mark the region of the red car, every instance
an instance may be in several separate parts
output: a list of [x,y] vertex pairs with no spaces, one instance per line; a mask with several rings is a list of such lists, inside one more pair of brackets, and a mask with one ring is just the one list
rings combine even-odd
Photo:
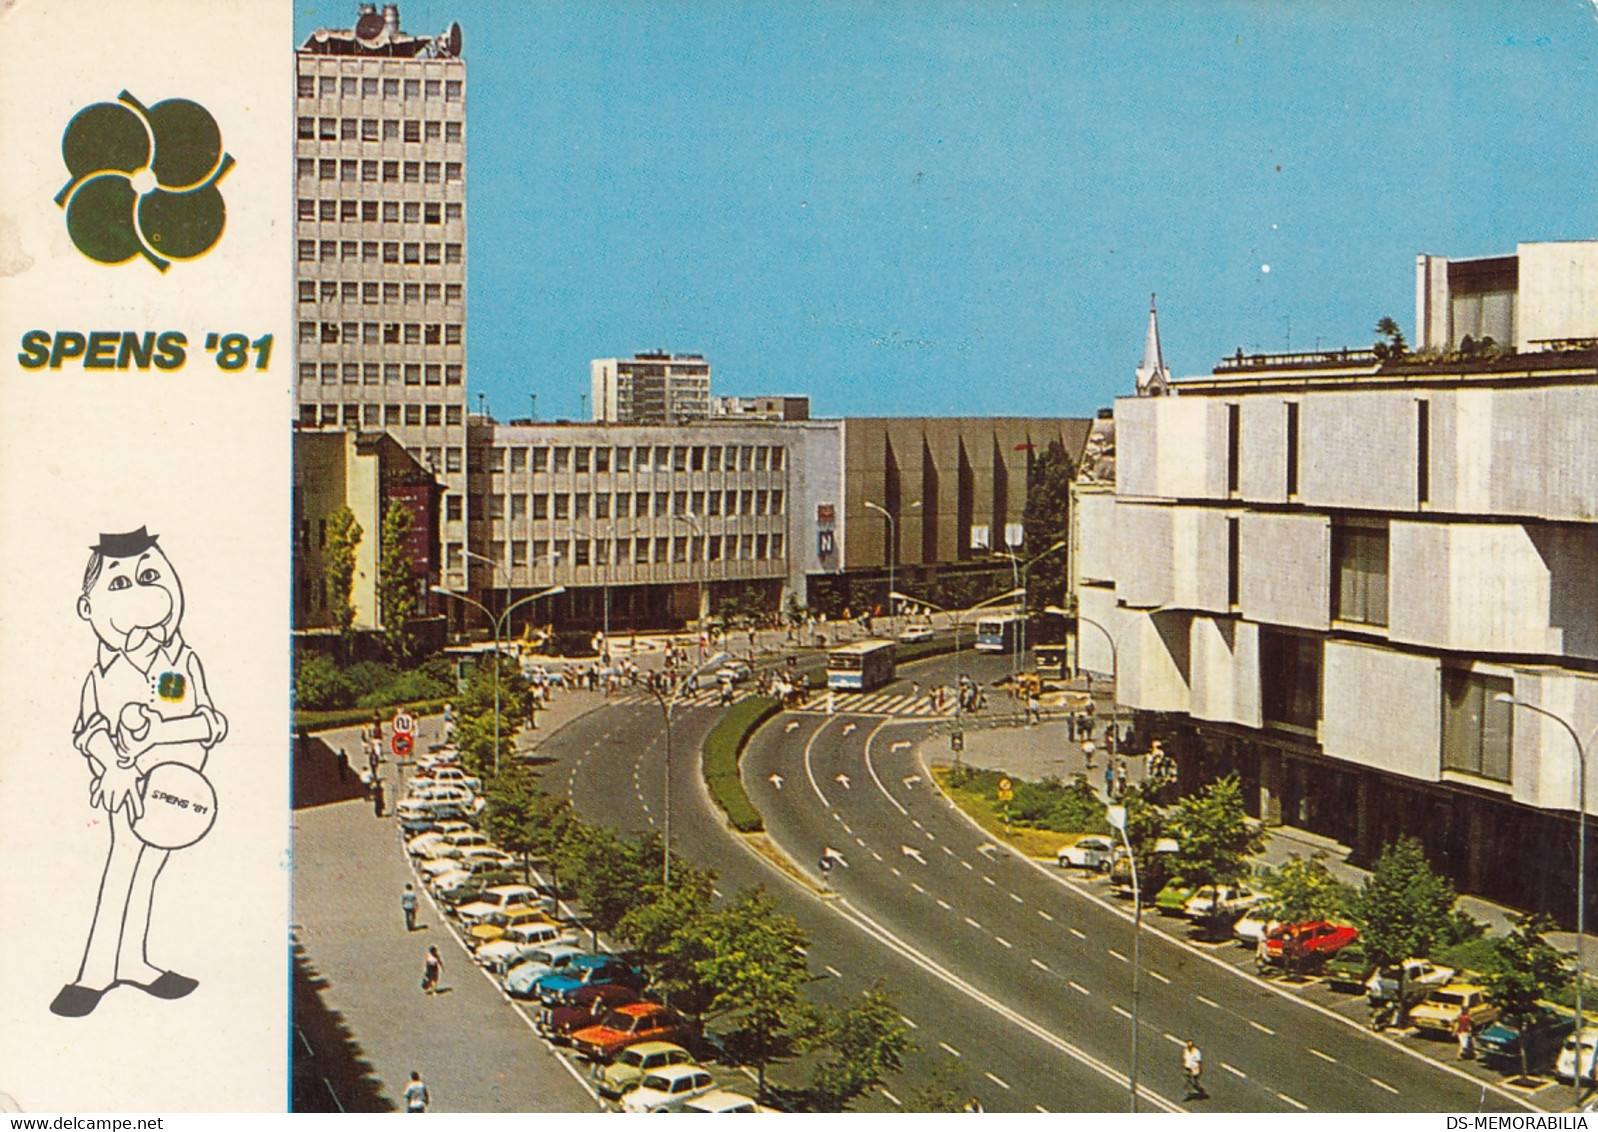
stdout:
[[638,1002],[641,996],[631,988],[620,984],[600,984],[581,987],[574,995],[575,1003],[542,1009],[535,1023],[541,1034],[559,1044],[569,1043],[571,1034],[577,1030],[596,1025],[615,1008]]
[[1358,930],[1350,925],[1335,924],[1322,920],[1282,926],[1269,933],[1264,940],[1265,962],[1271,965],[1304,968],[1316,966],[1358,939]]
[[595,1062],[606,1062],[625,1047],[645,1041],[661,1041],[687,1044],[691,1035],[688,1023],[672,1009],[656,1003],[638,1002],[613,1009],[599,1024],[578,1030],[572,1034],[572,1044],[576,1051]]

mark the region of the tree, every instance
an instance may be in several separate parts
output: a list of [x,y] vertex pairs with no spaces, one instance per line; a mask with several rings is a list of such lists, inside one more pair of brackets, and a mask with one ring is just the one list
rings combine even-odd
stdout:
[[694,866],[673,856],[672,883],[668,890],[656,882],[645,887],[645,901],[629,909],[617,923],[617,934],[631,942],[643,955],[645,964],[651,968],[652,984],[663,991],[667,1002],[700,1022],[716,991],[700,978],[696,964],[708,956],[698,931],[700,920],[709,913],[717,873]]
[[1156,787],[1146,782],[1130,786],[1118,801],[1127,811],[1126,837],[1131,846],[1142,898],[1147,905],[1168,881],[1171,855],[1157,851],[1158,842],[1169,835],[1167,819],[1153,801]]
[[[1070,521],[1070,489],[1076,472],[1072,461],[1060,440],[1052,440],[1042,454],[1030,459],[1027,477],[1027,495],[1023,518],[1026,544],[1031,555],[1040,553],[1057,542],[1068,540]],[[1034,562],[1027,573],[1028,605],[1034,609],[1064,604],[1069,578],[1069,553],[1057,552]]]
[[[1487,986],[1489,997],[1500,1008],[1504,1020],[1524,1035],[1541,1013],[1539,1002],[1553,992],[1570,984],[1573,978],[1560,953],[1543,937],[1557,925],[1545,914],[1527,914],[1517,917],[1513,932],[1493,942],[1503,968],[1488,975]],[[1523,1076],[1529,1076],[1527,1041],[1519,1041]]]
[[905,1095],[905,1112],[959,1112],[963,1109],[968,1092],[961,1067],[953,1057],[947,1057]]
[[1457,895],[1451,882],[1433,872],[1417,839],[1403,838],[1385,846],[1362,886],[1351,902],[1350,910],[1361,930],[1361,940],[1367,958],[1376,965],[1400,967],[1399,992],[1400,1016],[1406,1012],[1403,964],[1408,957],[1427,958],[1434,944],[1448,928]]
[[525,773],[511,773],[491,781],[487,789],[483,823],[485,830],[503,850],[521,858],[525,880],[530,879],[531,863],[534,858],[547,858],[552,854],[573,819],[569,803],[537,788]]
[[1398,323],[1391,316],[1384,316],[1378,321],[1374,333],[1387,339],[1387,342],[1377,342],[1373,347],[1373,352],[1381,359],[1400,359],[1408,352],[1407,341]]
[[341,505],[330,514],[327,520],[327,535],[323,553],[323,567],[328,589],[330,613],[335,627],[343,636],[348,637],[352,630],[355,612],[352,600],[356,550],[365,534],[349,506]]
[[379,597],[381,622],[390,657],[398,663],[409,663],[415,654],[416,640],[408,624],[420,611],[419,586],[415,564],[405,546],[413,525],[413,518],[409,509],[396,499],[389,502],[384,514],[381,535],[379,574]]
[[1235,774],[1205,786],[1198,794],[1181,799],[1169,822],[1169,832],[1178,842],[1179,848],[1172,865],[1191,885],[1234,884],[1248,872],[1247,858],[1263,850],[1263,833],[1249,822],[1244,807],[1241,783]]
[[648,834],[640,839],[627,838],[608,828],[579,823],[573,825],[554,853],[554,858],[571,878],[572,887],[587,915],[587,926],[594,932],[612,932],[628,912],[646,902],[650,886],[660,878],[662,863],[662,842],[657,834]]
[[696,934],[706,956],[694,963],[698,977],[717,990],[710,1009],[724,1011],[739,1024],[757,1069],[758,1094],[764,1097],[766,1068],[773,1056],[785,1052],[780,1040],[791,1027],[803,1019],[805,1008],[799,988],[810,977],[802,952],[810,940],[794,918],[778,911],[776,900],[761,887],[741,890],[724,908],[703,918]]
[[841,1112],[849,1102],[881,1084],[886,1074],[901,1071],[905,1054],[917,1049],[898,1007],[880,979],[865,994],[863,1002],[844,1010],[823,1010],[805,1040],[806,1048],[827,1050],[827,1056],[814,1067],[810,1089],[818,1111]]
[[[1334,877],[1319,860],[1302,858],[1294,855],[1274,872],[1267,883],[1273,895],[1265,907],[1268,913],[1285,924],[1299,924],[1325,920],[1345,910],[1349,894],[1345,886]],[[1301,965],[1306,956],[1296,953],[1285,956],[1296,971]]]

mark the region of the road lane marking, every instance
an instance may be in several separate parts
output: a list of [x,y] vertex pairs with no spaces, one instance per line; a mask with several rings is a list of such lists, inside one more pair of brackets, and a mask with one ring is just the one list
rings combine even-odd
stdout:
[[1395,1095],[1399,1095],[1399,1090],[1387,1083],[1371,1076],[1370,1080],[1372,1084]]
[[1072,988],[1085,996],[1090,995],[1091,992],[1085,987],[1074,981],[1069,981],[1068,985]]
[[[939,846],[948,856],[955,856],[954,852],[947,846]],[[929,832],[927,835],[929,839],[933,837]]]
[[1011,1090],[1011,1086],[1003,1080],[990,1072],[984,1071],[984,1075],[989,1079],[1007,1091]]
[[[878,734],[890,721],[892,717],[887,717],[868,735],[864,750],[864,762],[873,781],[884,796],[893,805],[903,814],[907,815],[908,811],[899,801],[890,794],[876,772],[872,758],[872,743]],[[908,747],[909,743],[894,743],[893,750],[898,750],[901,746]]]
[[912,823],[915,828],[919,829],[923,829],[922,823],[915,819],[912,819]]
[[996,886],[994,879],[988,876],[984,875],[983,878],[984,882],[991,886]]
[[854,841],[863,848],[867,847],[862,838],[856,836]]
[[968,916],[963,918],[966,923],[976,929],[981,930],[982,926],[979,922]]
[[926,894],[927,890],[916,882],[911,882],[911,887],[916,891],[923,894]]
[[962,866],[970,870],[974,871],[974,869],[970,862],[966,861],[962,859],[960,862]]
[[1014,892],[1007,894],[1014,902],[1024,904],[1025,902],[1023,898]]
[[1269,1035],[1274,1036],[1276,1031],[1254,1020],[1249,1020],[1249,1024],[1254,1028]]
[[1117,1005],[1112,1005],[1113,1012],[1124,1018],[1130,1019],[1132,1016],[1130,1012]]
[[947,902],[941,898],[937,898],[937,904],[945,910],[952,910],[952,906]]
[[1048,965],[1034,957],[1030,959],[1031,964],[1040,969],[1046,972],[1051,970]]
[[901,1020],[912,1029],[919,1029],[919,1025],[907,1016],[901,1015]]
[[1223,1069],[1242,1079],[1247,1079],[1247,1073],[1223,1061],[1221,1065]]
[[847,822],[842,822],[844,828],[847,834],[852,835],[854,834],[853,828],[849,826]]
[[1049,913],[1043,910],[1039,909],[1037,914],[1044,919],[1052,922],[1055,918]]
[[1312,1047],[1306,1047],[1311,1054],[1321,1059],[1330,1063],[1337,1063],[1338,1059],[1321,1051]]
[[799,945],[794,945],[793,950],[803,956],[808,956],[808,949]]
[[994,940],[1007,949],[1013,949],[1013,945],[1008,941],[1002,937],[995,935]]
[[885,861],[881,854],[873,850],[871,852],[873,857],[879,862]]
[[1113,949],[1107,949],[1108,954],[1120,961],[1124,963],[1129,961],[1125,955]]
[[831,815],[835,821],[842,822],[841,816],[837,812],[832,812]]
[[1292,1105],[1302,1111],[1307,1111],[1307,1106],[1287,1094],[1278,1092],[1276,1095],[1283,1101]]
[[963,1057],[960,1051],[947,1043],[940,1040],[939,1046],[953,1056],[958,1057]]
[[1178,1045],[1185,1045],[1185,1043],[1182,1039],[1171,1033],[1165,1032],[1162,1036],[1167,1040]]
[[832,965],[828,964],[823,966],[832,976],[840,978],[842,977],[842,973]]
[[1195,995],[1197,1000],[1213,1008],[1219,1009],[1219,1004],[1213,1000],[1201,995]]
[[896,867],[891,867],[891,872],[894,876],[902,878],[903,875],[900,869]]
[[902,1102],[892,1093],[884,1087],[879,1086],[879,1090],[885,1098],[898,1107],[903,1107]]
[[817,739],[829,726],[833,719],[829,718],[820,725],[811,735],[806,743],[803,754],[803,761],[807,777],[814,791],[825,808],[831,809],[830,803],[820,788],[814,773],[812,762],[812,751]]
[[1086,939],[1087,935],[1076,928],[1072,927],[1068,929],[1072,935],[1080,939]]
[[1158,972],[1151,969],[1146,972],[1150,976],[1160,982],[1168,985],[1172,982],[1169,978]]

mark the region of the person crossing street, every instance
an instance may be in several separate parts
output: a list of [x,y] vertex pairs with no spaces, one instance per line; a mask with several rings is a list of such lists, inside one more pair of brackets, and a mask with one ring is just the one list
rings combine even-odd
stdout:
[[1208,1099],[1208,1094],[1202,1085],[1203,1059],[1202,1051],[1196,1045],[1192,1038],[1187,1038],[1181,1052],[1181,1057],[1186,1087],[1186,1094],[1183,1100],[1199,1100]]

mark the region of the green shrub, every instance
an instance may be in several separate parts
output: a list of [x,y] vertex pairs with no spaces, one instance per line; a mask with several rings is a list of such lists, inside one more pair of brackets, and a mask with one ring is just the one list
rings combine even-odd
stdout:
[[360,697],[356,705],[365,708],[376,708],[394,704],[446,697],[452,692],[453,686],[439,681],[423,670],[412,670],[388,674],[386,681]]
[[[1068,785],[1053,777],[1037,782],[1012,777],[1013,797],[1010,804],[1011,823],[1016,826],[1065,833],[1106,833],[1110,828],[1105,819],[1105,805],[1096,796],[1083,775],[1077,775]],[[963,765],[950,769],[949,782],[953,788],[975,790],[993,803],[997,813],[1001,806],[997,799],[998,782],[1008,774],[1001,770],[985,770]]]
[[351,707],[354,702],[354,695],[338,665],[329,657],[321,653],[307,651],[297,653],[294,677],[294,698],[296,708],[311,710],[326,710]]
[[1434,962],[1454,968],[1460,972],[1469,971],[1484,976],[1503,969],[1502,960],[1493,939],[1482,936],[1464,942],[1438,947],[1433,950],[1431,957]]
[[711,795],[726,813],[731,824],[741,832],[755,832],[763,829],[763,819],[744,791],[738,769],[738,761],[750,735],[781,708],[778,701],[768,697],[753,696],[739,701],[727,710],[706,737],[702,749],[702,772]]

